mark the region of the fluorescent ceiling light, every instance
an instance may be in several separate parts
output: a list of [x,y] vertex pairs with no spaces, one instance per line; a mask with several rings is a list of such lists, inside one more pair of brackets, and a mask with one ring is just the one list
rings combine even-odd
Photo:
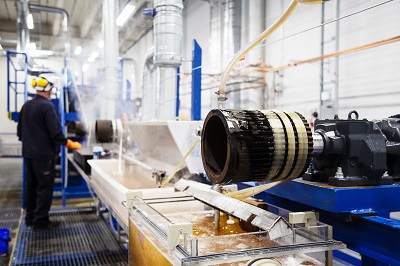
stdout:
[[136,7],[132,1],[128,3],[123,10],[119,15],[117,18],[116,22],[117,26],[119,26],[121,27],[128,19],[132,14]]
[[88,59],[88,63],[89,62],[91,63],[95,61],[95,58],[93,57],[89,57]]
[[34,29],[34,26],[32,14],[28,14],[27,19],[27,25],[28,29]]
[[79,56],[82,51],[82,47],[81,46],[77,46],[74,52],[76,56],[77,55],[78,57],[78,54]]
[[89,64],[83,64],[82,67],[82,71],[85,72],[88,70],[89,66]]
[[99,53],[97,52],[92,52],[90,57],[93,57],[95,60],[99,55]]
[[103,48],[104,46],[104,41],[103,40],[99,42],[98,45],[99,48]]

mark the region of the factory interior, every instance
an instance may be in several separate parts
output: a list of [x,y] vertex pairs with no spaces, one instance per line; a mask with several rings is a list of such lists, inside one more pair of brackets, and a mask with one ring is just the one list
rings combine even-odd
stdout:
[[[55,0],[0,0],[0,265],[137,265],[142,266],[165,265],[364,265],[400,265],[400,40],[400,0]],[[45,159],[26,156],[27,135],[36,136],[33,127],[24,128],[20,139],[19,124],[27,122],[34,112],[22,113],[22,107],[46,93],[57,116],[50,128],[59,127],[67,144],[56,142],[55,136],[46,127],[42,136],[56,145],[50,199],[49,226],[29,222],[27,212],[33,203],[37,214],[41,205],[38,200],[31,201],[33,193],[40,197],[40,185],[32,191],[32,162]],[[47,154],[44,145],[37,153]]]

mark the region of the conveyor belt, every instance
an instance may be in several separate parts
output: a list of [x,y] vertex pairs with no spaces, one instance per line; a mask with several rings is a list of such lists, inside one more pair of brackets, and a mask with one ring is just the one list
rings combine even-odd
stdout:
[[50,210],[50,220],[61,222],[61,224],[58,228],[50,230],[36,230],[26,227],[24,220],[22,220],[13,255],[11,265],[116,265],[127,265],[127,253],[118,243],[103,220],[96,215],[93,207],[82,207],[80,208],[58,208]]

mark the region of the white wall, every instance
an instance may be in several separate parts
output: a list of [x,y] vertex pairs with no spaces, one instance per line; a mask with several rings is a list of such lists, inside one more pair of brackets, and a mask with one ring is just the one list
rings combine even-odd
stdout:
[[[400,98],[400,59],[400,42],[340,57],[339,62],[339,114],[340,118],[346,118],[349,111],[356,109],[362,118],[383,118],[399,112],[396,107]],[[393,2],[347,18],[340,21],[339,50],[347,49],[388,38],[397,36],[400,25],[400,1]],[[277,108],[290,109],[302,112],[308,117],[313,110],[317,110],[319,106],[320,76],[319,62],[287,69],[281,72],[283,76],[281,88],[283,92],[277,95]],[[303,60],[321,55],[320,54],[321,33],[319,28],[279,42],[266,46],[266,63],[275,67],[298,60]],[[270,40],[274,40],[297,33],[317,25],[321,24],[321,6],[305,6],[301,5],[281,30],[274,34]],[[384,1],[358,1],[341,1],[340,16],[344,16],[377,4]],[[269,0],[266,9],[267,25],[271,24],[282,11],[282,7],[274,1]],[[332,14],[328,19],[333,19],[333,7],[336,1],[329,1],[326,6],[326,14]],[[327,53],[333,52],[332,45],[327,44],[328,49]],[[271,87],[272,74],[268,74],[267,77]],[[285,0],[282,6],[286,7],[290,1]]]

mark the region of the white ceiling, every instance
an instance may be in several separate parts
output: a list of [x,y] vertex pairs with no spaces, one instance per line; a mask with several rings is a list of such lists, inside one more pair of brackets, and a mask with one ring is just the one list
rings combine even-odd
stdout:
[[[30,0],[29,3],[38,5],[55,7],[64,9],[69,15],[69,32],[71,43],[71,52],[79,45],[84,46],[90,46],[93,41],[97,41],[102,38],[102,0]],[[64,40],[61,26],[62,18],[60,14],[42,12],[40,13],[33,13],[35,28],[30,31],[31,41],[36,42],[39,49],[58,51],[64,50]],[[144,34],[152,28],[152,20],[145,20],[142,14],[142,9],[146,7],[152,7],[152,1],[137,0],[137,10],[130,20],[120,29],[120,53],[124,53],[130,47]],[[0,0],[0,42],[4,49],[15,49],[17,36],[17,21],[16,0]],[[129,0],[114,0],[118,3],[120,12]]]

